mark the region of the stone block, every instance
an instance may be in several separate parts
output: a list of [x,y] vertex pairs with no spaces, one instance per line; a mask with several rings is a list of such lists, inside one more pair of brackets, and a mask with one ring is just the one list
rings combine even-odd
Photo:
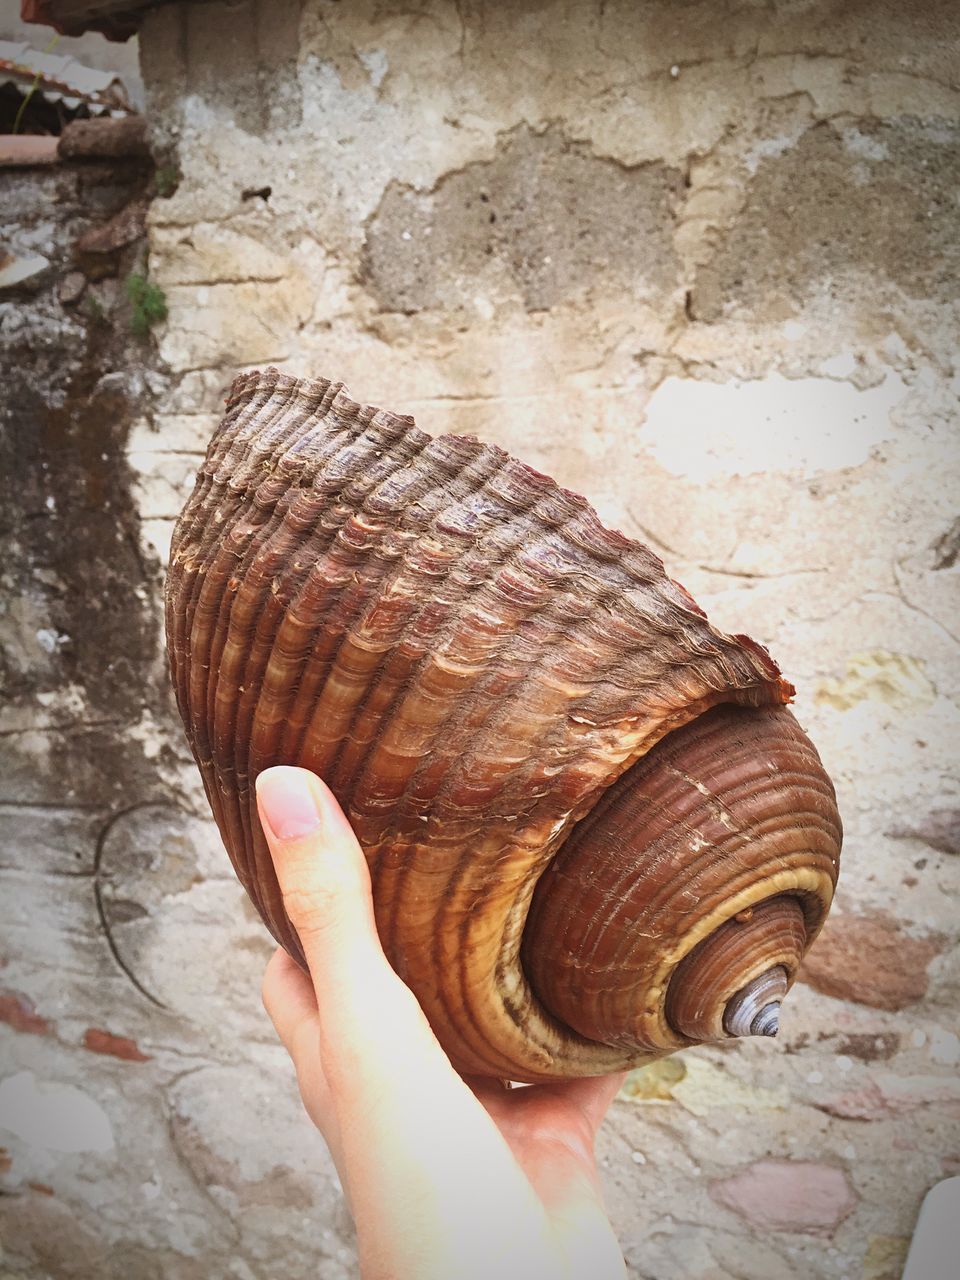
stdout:
[[308,281],[297,277],[265,283],[236,283],[205,286],[171,286],[167,292],[169,317],[161,336],[160,347],[164,359],[176,370],[203,368],[235,368],[239,365],[253,365],[286,360],[294,343],[294,334],[312,313],[313,297]]
[[289,260],[253,236],[240,234],[223,226],[196,227],[188,231],[178,228],[157,227],[151,239],[151,275],[161,285],[194,285],[235,284],[278,281],[292,273]]
[[831,1235],[856,1206],[858,1200],[843,1171],[830,1165],[810,1161],[760,1160],[733,1176],[712,1182],[709,1193],[718,1203],[741,1217],[757,1229]]
[[857,915],[852,913],[833,914],[805,960],[799,978],[825,994],[882,1009],[901,1010],[923,999],[929,983],[928,966],[942,950],[945,939],[939,935],[914,935],[895,917],[880,910]]

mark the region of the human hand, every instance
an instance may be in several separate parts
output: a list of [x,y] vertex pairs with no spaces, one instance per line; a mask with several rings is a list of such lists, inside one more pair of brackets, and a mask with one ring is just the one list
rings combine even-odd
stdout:
[[289,917],[297,931],[310,971],[309,977],[282,949],[269,962],[263,985],[263,1002],[295,1066],[305,1109],[328,1143],[356,1223],[362,1280],[582,1280],[611,1280],[625,1276],[623,1258],[602,1203],[593,1149],[594,1137],[623,1077],[581,1079],[510,1089],[501,1082],[460,1077],[443,1051],[412,993],[390,966],[377,937],[367,864],[349,824],[325,784],[306,770],[277,766],[257,777],[258,807]]

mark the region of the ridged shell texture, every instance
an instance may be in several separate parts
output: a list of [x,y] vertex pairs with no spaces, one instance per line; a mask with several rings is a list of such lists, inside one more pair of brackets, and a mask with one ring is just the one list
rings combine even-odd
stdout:
[[[415,991],[447,1051],[463,1070],[522,1080],[611,1071],[702,1039],[723,1037],[723,1004],[742,981],[779,963],[792,981],[800,957],[823,921],[836,879],[840,834],[832,790],[812,747],[785,709],[793,690],[759,644],[716,630],[648,548],[604,527],[586,501],[492,445],[457,436],[429,437],[408,418],[352,402],[341,384],[295,378],[272,369],[238,376],[174,536],[167,592],[168,651],[178,703],[217,822],[238,875],[274,936],[299,959],[256,813],[254,781],[261,770],[278,763],[304,765],[328,781],[354,825],[370,863],[380,937],[394,966]],[[738,970],[706,954],[718,929],[770,902],[793,904],[788,936]],[[688,724],[698,753],[757,809],[746,832],[738,810],[731,830],[689,770],[665,760]],[[671,978],[682,967],[726,972],[721,996],[685,999]],[[711,727],[710,708],[771,726],[780,749]],[[771,796],[784,794],[784,777],[803,792],[784,818],[764,823]],[[568,1023],[561,1007],[583,999],[593,1012]],[[564,862],[565,845],[586,847],[575,867]],[[591,958],[587,977],[578,979],[585,947]]]

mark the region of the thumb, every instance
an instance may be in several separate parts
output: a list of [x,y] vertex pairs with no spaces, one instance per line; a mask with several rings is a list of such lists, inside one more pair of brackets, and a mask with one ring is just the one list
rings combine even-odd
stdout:
[[328,1071],[336,1075],[336,1061],[342,1061],[347,1072],[356,1072],[360,1059],[368,1059],[381,1042],[405,1045],[433,1057],[440,1049],[413,995],[391,968],[377,936],[368,866],[358,841],[332,793],[317,776],[301,768],[281,766],[267,769],[256,778],[258,808],[281,891],[284,908],[299,937],[314,987]]
[[283,905],[300,938],[309,967],[340,964],[348,951],[353,959],[359,951],[367,962],[378,956],[385,961],[375,930],[368,866],[354,834],[331,792],[319,778],[305,769],[281,766],[264,770],[256,780],[258,809],[282,894]]

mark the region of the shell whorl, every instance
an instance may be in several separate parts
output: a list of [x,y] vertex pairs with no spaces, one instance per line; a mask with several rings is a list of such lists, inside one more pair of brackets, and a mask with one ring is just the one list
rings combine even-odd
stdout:
[[[782,966],[789,981],[827,911],[836,879],[840,832],[831,787],[810,744],[784,706],[793,692],[765,650],[745,637],[718,632],[648,548],[604,527],[586,501],[491,445],[458,436],[428,437],[411,419],[352,402],[340,384],[266,371],[240,375],[174,534],[167,588],[167,649],[178,703],[216,820],[238,875],[274,936],[297,958],[300,945],[286,918],[256,812],[254,781],[261,770],[279,762],[313,768],[331,785],[357,832],[370,864],[379,932],[390,960],[417,995],[445,1048],[464,1071],[530,1080],[613,1071],[703,1038],[723,1038],[726,1005],[768,968]],[[612,914],[596,967],[613,980],[591,979],[607,1020],[585,1032],[559,1013],[553,978],[580,965],[569,893],[560,929],[549,915],[549,887],[579,848],[578,877],[596,854],[590,824],[599,830],[618,796],[654,822],[691,799],[657,797],[688,734],[710,770],[724,757],[715,725],[729,715],[776,722],[773,765],[756,765],[758,742],[742,746],[748,777],[733,779],[747,797],[779,795],[778,804],[750,815],[763,831],[726,842],[701,823],[699,861],[707,872],[686,887],[700,898],[687,911],[649,909],[649,955],[626,984],[616,968],[629,948],[631,910]],[[615,873],[627,903],[643,903],[652,868],[641,850]],[[779,911],[789,923],[723,940],[738,915]],[[685,970],[710,987],[709,1009],[677,998]],[[816,816],[795,829],[794,770],[804,796],[816,793]],[[686,866],[680,846],[665,859]]]

